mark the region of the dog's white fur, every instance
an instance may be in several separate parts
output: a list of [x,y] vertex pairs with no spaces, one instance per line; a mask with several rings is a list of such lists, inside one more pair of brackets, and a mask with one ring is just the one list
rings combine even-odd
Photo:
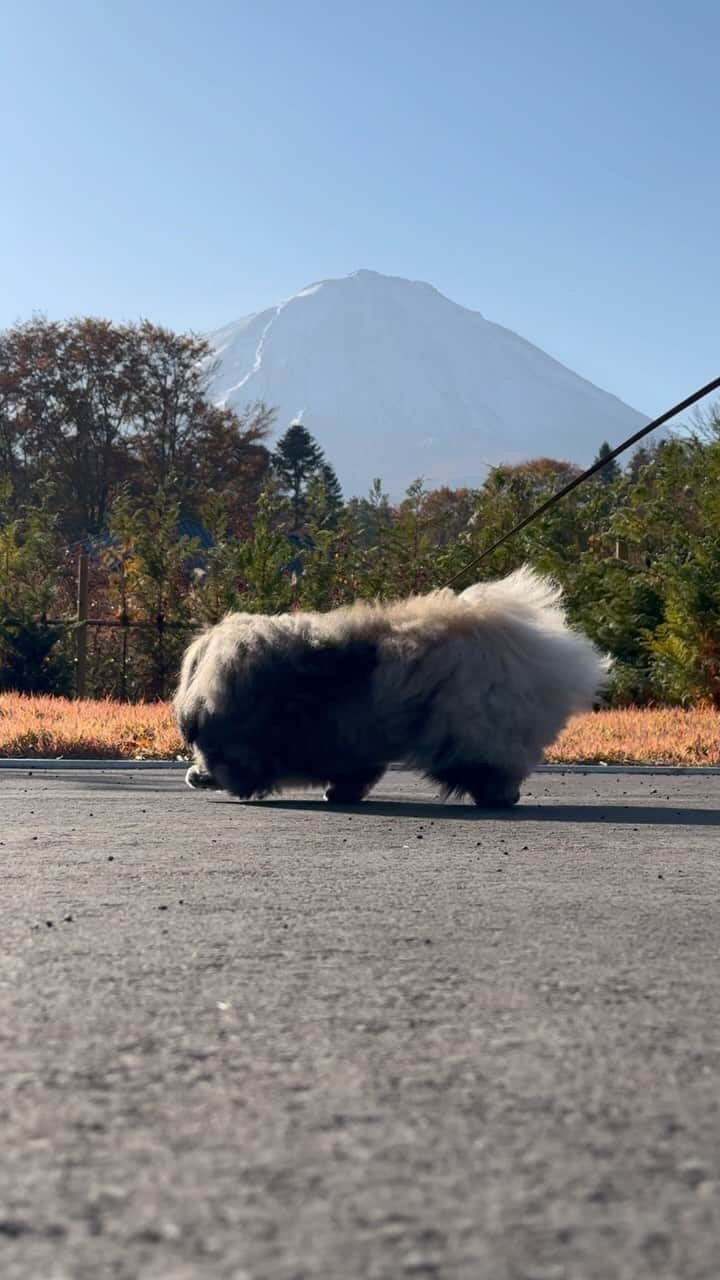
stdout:
[[194,749],[196,765],[187,772],[190,786],[220,786],[244,797],[266,793],[292,782],[330,786],[329,800],[359,801],[391,761],[399,760],[439,781],[447,794],[469,792],[479,804],[513,804],[522,783],[573,713],[590,708],[607,675],[609,663],[586,637],[567,625],[559,589],[526,566],[502,580],[474,585],[458,595],[447,589],[385,605],[360,603],[326,613],[301,613],[270,616],[232,613],[192,643],[184,658],[175,707],[182,733]]

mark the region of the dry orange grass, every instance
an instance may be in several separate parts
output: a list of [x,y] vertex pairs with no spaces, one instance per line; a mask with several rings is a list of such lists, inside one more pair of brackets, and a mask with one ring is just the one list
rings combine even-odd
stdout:
[[165,703],[133,705],[110,701],[76,701],[46,696],[24,696],[10,693],[0,696],[0,757],[108,759],[172,759],[183,753],[183,745],[173,720],[170,705]]
[[[75,702],[53,697],[31,697],[9,694],[0,695],[0,757],[50,758],[174,759],[185,754],[168,703],[130,705],[107,701]],[[720,713],[709,709],[667,709],[605,711],[575,718],[546,756],[550,763],[608,763],[688,765],[720,765]]]
[[720,712],[709,708],[680,709],[676,708],[641,709],[630,708],[599,712],[574,718],[555,744],[546,753],[547,763],[659,764],[663,765],[720,766]]

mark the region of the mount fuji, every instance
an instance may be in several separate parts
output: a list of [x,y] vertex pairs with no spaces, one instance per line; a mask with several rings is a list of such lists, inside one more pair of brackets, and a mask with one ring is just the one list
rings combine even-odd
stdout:
[[347,496],[365,494],[376,476],[395,499],[420,475],[429,486],[480,486],[490,465],[545,455],[588,465],[605,439],[614,445],[648,421],[641,413],[584,379],[517,334],[452,301],[428,284],[361,270],[346,277],[313,284],[279,304],[239,320],[209,335],[216,363],[209,388],[213,400],[241,408],[258,399],[277,409],[278,434],[299,417],[318,441],[337,472]]

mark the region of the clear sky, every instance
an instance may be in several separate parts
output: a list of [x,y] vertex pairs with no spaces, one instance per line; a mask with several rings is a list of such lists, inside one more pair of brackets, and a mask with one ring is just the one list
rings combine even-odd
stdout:
[[54,319],[87,312],[123,320],[145,316],[174,327],[205,331],[279,300],[312,281],[364,267],[430,282],[454,299],[511,328],[643,411],[653,413],[720,372],[720,201],[718,61],[720,5],[711,0],[224,0],[1,0],[0,326],[41,311]]

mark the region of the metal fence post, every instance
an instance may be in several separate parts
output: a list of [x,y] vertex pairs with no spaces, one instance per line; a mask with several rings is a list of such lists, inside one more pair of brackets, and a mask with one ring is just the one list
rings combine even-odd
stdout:
[[88,609],[88,557],[87,550],[83,547],[79,551],[78,569],[77,606],[76,621],[77,625],[76,636],[76,698],[80,699],[86,696],[87,670],[87,647],[88,631],[87,627]]

